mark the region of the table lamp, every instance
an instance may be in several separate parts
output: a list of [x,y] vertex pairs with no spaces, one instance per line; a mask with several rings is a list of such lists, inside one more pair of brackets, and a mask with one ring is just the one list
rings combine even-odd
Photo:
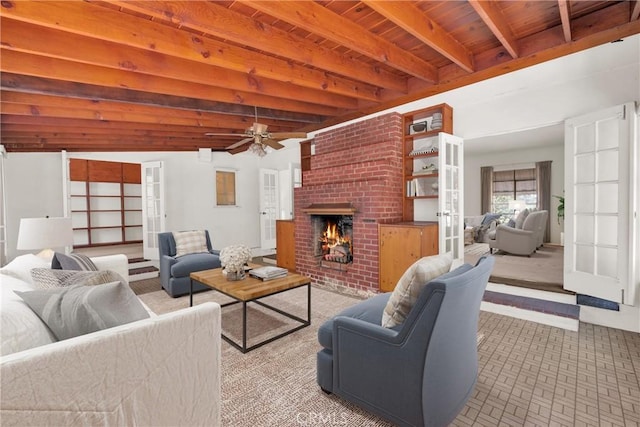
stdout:
[[43,250],[37,255],[44,258],[51,258],[53,255],[53,248],[59,248],[69,246],[73,244],[73,234],[71,218],[64,217],[44,218],[21,218],[17,244],[17,250]]
[[526,208],[526,204],[524,201],[520,200],[510,200],[509,203],[508,208],[513,211],[515,217],[520,211],[521,211]]

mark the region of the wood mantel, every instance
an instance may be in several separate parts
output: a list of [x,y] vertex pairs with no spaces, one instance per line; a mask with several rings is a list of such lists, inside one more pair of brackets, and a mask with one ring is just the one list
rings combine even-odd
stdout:
[[312,215],[353,215],[357,211],[356,208],[351,205],[351,203],[328,203],[326,204],[312,204],[307,207],[302,209],[303,212]]

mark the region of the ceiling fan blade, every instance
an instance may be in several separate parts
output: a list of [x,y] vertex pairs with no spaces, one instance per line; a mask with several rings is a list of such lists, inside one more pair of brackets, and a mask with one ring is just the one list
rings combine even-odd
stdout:
[[251,142],[253,141],[253,137],[249,137],[251,138],[246,138],[231,145],[225,148],[228,150],[230,150],[236,148],[249,142]]
[[262,143],[276,150],[283,148],[285,146],[272,139],[264,139],[263,138]]
[[269,134],[270,139],[271,138],[281,139],[296,138],[307,138],[307,134],[303,132],[275,132]]

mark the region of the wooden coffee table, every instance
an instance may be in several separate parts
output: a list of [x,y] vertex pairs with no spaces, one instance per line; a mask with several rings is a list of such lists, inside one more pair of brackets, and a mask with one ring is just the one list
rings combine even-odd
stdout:
[[[290,334],[311,324],[311,282],[310,278],[294,273],[289,272],[286,277],[264,281],[251,277],[248,273],[245,279],[237,281],[228,281],[220,268],[190,273],[190,306],[193,306],[193,285],[194,281],[201,283],[217,291],[234,299],[234,301],[221,305],[221,307],[242,303],[242,345],[235,342],[222,332],[222,338],[243,353],[247,352]],[[248,302],[253,302],[299,322],[299,325],[280,334],[251,346],[247,348],[247,306]],[[307,286],[307,320],[303,319],[258,300],[259,299],[304,286]],[[259,267],[259,265],[252,265],[252,267]]]

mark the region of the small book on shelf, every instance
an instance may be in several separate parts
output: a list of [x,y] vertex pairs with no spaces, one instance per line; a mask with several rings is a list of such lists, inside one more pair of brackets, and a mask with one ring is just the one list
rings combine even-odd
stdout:
[[287,269],[274,266],[265,266],[253,269],[248,273],[252,276],[262,280],[270,280],[283,277],[287,275],[288,271]]

